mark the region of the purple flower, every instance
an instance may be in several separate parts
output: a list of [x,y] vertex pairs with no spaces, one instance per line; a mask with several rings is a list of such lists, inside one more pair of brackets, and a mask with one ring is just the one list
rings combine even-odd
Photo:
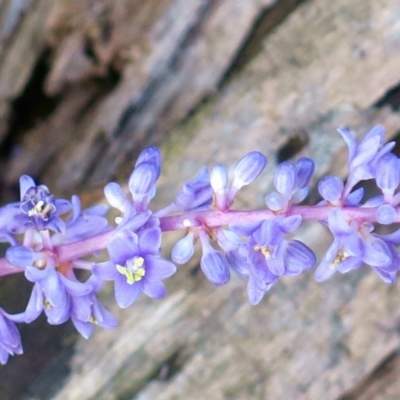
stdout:
[[[298,275],[303,271],[312,267],[315,263],[315,255],[306,245],[299,241],[295,240],[286,240],[285,235],[294,231],[301,225],[301,216],[290,216],[266,221],[256,224],[251,224],[232,227],[232,229],[238,233],[249,237],[248,241],[240,246],[238,251],[232,253],[231,257],[237,257],[235,269],[242,276],[246,276],[249,278],[248,287],[248,294],[250,303],[255,305],[259,303],[265,294],[278,279],[281,275],[291,276]],[[241,263],[240,267],[237,266]]]
[[157,227],[143,229],[136,233],[130,230],[126,229],[117,230],[110,240],[107,247],[111,259],[110,261],[98,264],[93,267],[93,273],[100,278],[106,280],[113,280],[115,283],[115,295],[118,305],[123,308],[127,307],[135,302],[142,292],[151,297],[157,299],[164,297],[167,291],[161,280],[169,277],[175,273],[176,267],[172,262],[160,257],[161,230]]
[[135,215],[136,212],[133,206],[132,201],[129,200],[122,187],[118,184],[114,182],[110,182],[105,186],[104,191],[105,196],[107,200],[111,206],[118,209],[123,214],[123,218],[119,217],[115,219],[122,226],[131,216]]
[[144,213],[148,211],[148,207],[150,200],[156,195],[156,182],[160,176],[161,166],[161,155],[159,151],[156,147],[151,147],[142,151],[139,156],[128,181],[128,187],[133,199],[129,199],[120,185],[114,182],[108,183],[104,189],[105,196],[111,206],[120,210],[123,214],[123,218],[116,218],[116,222],[122,226],[134,216],[139,213]]
[[399,229],[389,234],[385,235],[374,234],[374,238],[375,237],[383,241],[388,248],[391,254],[392,259],[391,263],[385,266],[379,267],[371,267],[380,277],[385,283],[391,284],[396,281],[396,275],[400,268],[400,254],[396,246],[400,243],[400,229]]
[[[278,276],[285,275],[296,275],[304,270],[312,267],[315,262],[315,257],[311,251],[302,242],[291,240],[286,240],[285,235],[294,231],[301,225],[301,216],[291,216],[284,218],[279,218],[272,220],[262,222],[258,229],[255,230],[246,246],[248,249],[248,258],[250,263],[269,270],[273,274]],[[293,255],[293,251],[299,257],[298,261]]]
[[56,232],[63,232],[66,226],[60,216],[71,209],[71,205],[67,200],[61,199],[56,199],[50,193],[48,188],[43,185],[36,185],[31,177],[24,175],[20,179],[20,189],[21,199],[20,203],[10,205],[6,210],[12,218],[10,218],[7,225],[10,232],[15,233],[23,233],[29,228],[33,228],[39,231],[49,229]]
[[340,205],[340,201],[342,196],[343,188],[344,188],[343,181],[339,177],[333,176],[328,175],[321,179],[318,184],[318,190],[322,197],[328,202],[333,205]]
[[53,246],[69,243],[84,239],[98,234],[110,228],[107,220],[104,216],[108,209],[107,205],[100,205],[94,206],[82,211],[79,197],[74,195],[72,198],[72,212],[65,222],[65,226],[66,228],[64,233],[57,233],[52,236],[51,239]]
[[82,336],[87,339],[92,335],[94,329],[94,325],[98,325],[104,328],[110,329],[117,326],[117,321],[113,315],[103,307],[103,306],[96,297],[95,293],[100,290],[104,282],[93,275],[85,283],[92,286],[92,291],[86,295],[78,296],[71,296],[71,319],[75,327]]
[[13,316],[8,314],[2,309],[0,307],[0,362],[3,366],[6,364],[10,355],[19,354],[23,353],[20,334],[15,324],[12,320]]
[[70,318],[71,310],[71,297],[76,296],[83,296],[91,292],[92,286],[88,283],[82,283],[76,280],[68,279],[54,268],[48,266],[43,270],[33,267],[26,267],[25,275],[28,280],[35,283],[32,292],[26,311],[26,322],[30,322],[37,318],[43,310],[44,311],[50,324],[57,325],[66,321]]
[[279,278],[277,275],[275,275],[265,268],[261,268],[257,265],[250,264],[248,285],[247,288],[248,297],[250,304],[255,305],[259,304],[263,298],[266,292],[276,283]]
[[257,151],[252,151],[244,156],[236,165],[233,172],[233,179],[231,188],[229,190],[227,197],[227,202],[230,206],[236,194],[241,188],[255,181],[262,172],[267,164],[267,160],[265,156],[261,153]]
[[377,209],[376,216],[377,222],[378,222],[384,225],[389,225],[395,222],[395,221],[397,217],[397,213],[396,209],[392,206],[388,204],[381,204]]
[[217,286],[223,285],[229,281],[230,275],[229,266],[224,254],[219,251],[215,250],[211,245],[209,241],[207,233],[203,229],[199,232],[202,248],[202,255],[200,263],[200,266],[207,279],[212,283]]
[[341,209],[337,208],[333,208],[330,213],[328,219],[328,226],[332,234],[334,239],[325,256],[318,267],[315,273],[315,279],[320,282],[325,280],[332,276],[336,271],[343,273],[359,268],[365,263],[375,268],[382,269],[393,269],[392,265],[393,260],[392,251],[385,242],[377,236],[372,234],[373,227],[370,223],[354,221],[350,223],[346,220]]
[[213,206],[219,210],[225,210],[229,208],[230,204],[228,204],[227,197],[228,190],[227,186],[228,180],[228,174],[227,170],[225,166],[221,164],[217,164],[211,169],[210,176],[210,183],[212,188],[214,192],[214,202]]
[[218,210],[225,211],[229,209],[232,204],[237,193],[241,188],[251,183],[259,176],[266,166],[267,161],[265,157],[261,152],[253,151],[244,156],[236,165],[233,172],[233,178],[231,187],[228,187],[228,175],[226,167],[220,164],[213,167],[210,174],[210,182],[214,192],[214,202],[213,207]]
[[171,211],[192,211],[207,208],[211,205],[213,197],[213,190],[210,183],[210,177],[207,168],[203,167],[198,173],[195,178],[185,184],[176,197],[172,205],[167,208]]
[[87,294],[92,290],[91,285],[84,283],[78,282],[70,270],[68,278],[59,272],[54,265],[54,259],[43,252],[36,252],[29,248],[24,246],[14,246],[7,249],[6,256],[8,262],[17,267],[25,268],[25,277],[30,281],[34,283],[30,299],[25,312],[25,322],[30,322],[37,318],[43,310],[47,316],[49,324],[60,324],[66,321],[70,316],[70,296],[81,296]]
[[145,211],[147,209],[149,202],[155,195],[156,191],[156,187],[155,185],[158,178],[159,174],[158,166],[149,161],[139,163],[134,169],[128,181],[128,186],[133,198],[133,206],[137,212]]
[[393,203],[393,197],[397,188],[398,188],[400,181],[400,166],[399,159],[393,154],[389,153],[379,159],[377,163],[376,172],[376,182],[377,186],[381,189],[386,203],[394,205],[398,205]]
[[240,254],[240,247],[242,246],[243,242],[239,235],[234,232],[230,230],[219,228],[216,233],[218,243],[225,253],[225,257],[229,265],[239,276],[244,277],[248,277],[247,268],[247,259]]
[[135,166],[136,167],[140,164],[145,162],[149,162],[154,166],[155,170],[155,174],[156,180],[159,178],[161,171],[161,166],[162,162],[161,158],[161,154],[158,148],[156,147],[150,147],[145,149],[139,154]]
[[395,142],[390,142],[385,145],[384,144],[385,129],[381,126],[377,125],[367,133],[360,143],[357,143],[354,134],[347,129],[343,128],[338,129],[338,131],[346,142],[349,151],[348,160],[348,167],[349,173],[344,193],[344,198],[348,195],[353,187],[360,181],[374,178],[378,160],[393,149]]
[[171,257],[174,262],[178,264],[183,264],[187,262],[192,256],[194,252],[194,236],[193,232],[188,232],[188,234],[183,238],[177,241],[173,248],[171,253]]
[[314,162],[310,159],[305,157],[298,160],[295,164],[288,162],[284,162],[278,165],[274,178],[274,185],[277,191],[269,194],[265,197],[266,204],[272,211],[284,211],[290,208],[291,204],[295,204],[304,200],[308,193],[308,185],[314,171]]

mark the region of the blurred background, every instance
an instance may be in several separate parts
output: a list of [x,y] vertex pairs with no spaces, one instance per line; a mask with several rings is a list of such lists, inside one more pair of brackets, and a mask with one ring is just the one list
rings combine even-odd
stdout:
[[[160,145],[165,160],[154,210],[170,201],[180,186],[206,164],[224,163],[231,169],[247,151],[258,150],[267,155],[269,162],[266,172],[238,198],[237,208],[263,207],[265,194],[270,190],[276,163],[304,156],[312,157],[317,164],[313,185],[326,173],[346,176],[347,149],[335,129],[345,125],[361,136],[377,123],[385,125],[388,139],[397,140],[400,130],[400,2],[395,0],[53,0],[3,0],[0,4],[0,192],[2,203],[18,200],[18,177],[26,172],[50,187],[57,196],[81,195],[85,206],[102,201],[102,187],[111,180],[125,182],[140,150],[149,145]],[[183,266],[168,283],[168,298],[158,302],[143,297],[136,305],[121,311],[114,306],[112,287],[105,287],[102,300],[120,319],[120,326],[111,332],[98,330],[89,341],[80,338],[69,324],[48,327],[44,318],[21,328],[26,355],[13,357],[6,366],[0,366],[0,399],[111,399],[163,400],[182,399],[327,399],[348,400],[400,398],[398,379],[400,368],[400,288],[387,286],[367,268],[317,285],[311,271],[300,277],[282,279],[256,308],[247,303],[246,282],[234,276],[226,286],[216,289],[198,272],[198,258]],[[25,307],[30,287],[21,277],[6,277],[0,281],[0,305],[15,313]],[[299,235],[321,258],[331,238],[322,226],[304,224]],[[164,246],[166,253],[177,236],[167,236]],[[319,201],[315,188],[309,196],[309,203]]]

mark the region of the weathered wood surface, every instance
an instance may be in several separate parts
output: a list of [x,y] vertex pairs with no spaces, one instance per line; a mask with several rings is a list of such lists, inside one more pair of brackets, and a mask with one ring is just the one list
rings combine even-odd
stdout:
[[[400,131],[399,97],[400,73],[400,6],[396,0],[280,1],[235,0],[91,1],[38,0],[29,2],[18,26],[1,42],[0,105],[6,187],[13,187],[19,174],[29,172],[64,194],[95,188],[112,177],[124,178],[143,143],[160,143],[166,161],[156,204],[166,204],[183,181],[193,176],[202,165],[222,162],[232,166],[245,152],[260,148],[269,158],[269,169],[251,189],[243,191],[238,203],[242,207],[262,206],[264,194],[270,189],[276,160],[305,155],[315,158],[317,165],[315,181],[326,172],[345,176],[346,150],[335,128],[346,124],[361,134],[378,122],[386,126],[390,138]],[[168,282],[169,296],[160,303],[145,299],[127,310],[120,311],[110,304],[122,323],[116,331],[99,331],[88,341],[80,339],[71,347],[76,336],[65,336],[65,348],[46,365],[39,360],[43,372],[35,371],[35,357],[27,357],[26,380],[15,373],[24,358],[18,357],[0,371],[0,385],[9,398],[70,399],[347,399],[399,399],[400,391],[398,381],[400,334],[400,287],[386,287],[370,270],[336,277],[323,284],[314,283],[311,273],[279,282],[257,308],[246,304],[246,283],[234,277],[226,287],[216,289],[204,279],[193,261]],[[322,227],[306,225],[300,235],[321,257],[330,239]],[[34,339],[24,338],[26,347],[36,345]],[[28,47],[26,37],[33,39]]]

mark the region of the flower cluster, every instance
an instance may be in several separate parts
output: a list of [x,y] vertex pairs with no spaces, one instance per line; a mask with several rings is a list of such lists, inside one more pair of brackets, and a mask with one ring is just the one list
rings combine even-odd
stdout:
[[[161,299],[167,294],[163,281],[176,273],[176,265],[185,264],[193,257],[197,246],[201,249],[200,266],[206,278],[217,287],[226,284],[233,272],[247,281],[248,300],[252,304],[258,304],[270,288],[283,276],[295,276],[315,266],[316,258],[312,250],[294,236],[303,222],[312,220],[325,225],[332,235],[332,242],[315,271],[316,281],[325,281],[337,272],[344,273],[369,265],[385,283],[394,283],[400,266],[400,254],[396,247],[400,242],[400,229],[384,235],[375,232],[376,224],[389,225],[399,222],[400,184],[399,158],[392,152],[394,142],[384,144],[384,129],[377,125],[359,143],[348,129],[338,129],[348,146],[348,177],[345,183],[337,176],[324,176],[317,184],[322,200],[315,206],[301,205],[307,196],[314,171],[314,161],[304,157],[294,162],[282,162],[276,170],[273,191],[265,196],[265,209],[242,211],[233,209],[235,197],[239,190],[259,177],[268,162],[258,150],[248,153],[233,168],[231,180],[226,166],[219,164],[210,169],[203,167],[193,179],[185,183],[172,202],[156,212],[148,207],[156,194],[156,184],[161,172],[161,154],[156,147],[147,148],[139,156],[128,181],[128,192],[116,182],[107,183],[104,191],[107,202],[121,214],[111,224],[106,217],[108,206],[100,205],[83,210],[77,195],[68,200],[55,198],[46,186],[37,184],[27,175],[20,177],[20,201],[0,208],[0,240],[9,245],[4,258],[0,259],[0,276],[21,273],[32,283],[31,296],[24,310],[16,314],[10,314],[0,307],[0,363],[5,364],[10,355],[22,353],[21,340],[16,323],[31,323],[43,312],[50,324],[61,324],[70,319],[81,335],[86,338],[91,336],[95,325],[110,329],[117,325],[116,319],[98,300],[97,295],[106,281],[113,281],[116,303],[124,309],[136,302],[142,293],[154,299]],[[184,233],[173,247],[170,262],[162,253],[162,232],[181,229]],[[364,180],[374,180],[381,194],[364,200],[364,190],[355,186]],[[108,260],[100,258],[102,250],[107,250]]]

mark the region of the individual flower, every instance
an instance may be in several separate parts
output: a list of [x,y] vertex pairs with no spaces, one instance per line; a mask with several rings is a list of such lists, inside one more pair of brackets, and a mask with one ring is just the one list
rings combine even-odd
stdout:
[[132,195],[133,205],[136,211],[137,212],[141,212],[146,210],[148,206],[149,202],[154,196],[156,192],[156,188],[155,184],[159,176],[158,166],[153,163],[149,161],[145,161],[140,163],[135,167],[130,176],[128,182],[128,187]]
[[171,257],[174,262],[178,264],[184,264],[189,261],[189,259],[193,256],[194,252],[194,242],[195,236],[193,232],[189,231],[186,236],[177,241],[174,246],[171,253]]
[[[227,190],[226,196],[225,203],[224,207],[216,208],[224,211],[230,207],[237,193],[241,188],[250,184],[257,179],[262,172],[265,168],[267,161],[266,157],[261,153],[257,151],[252,151],[239,160],[235,166],[233,172],[233,177],[231,186]],[[218,195],[216,191],[216,198],[218,198]]]
[[[248,255],[249,262],[254,265],[258,265],[269,270],[273,274],[278,276],[287,275],[295,275],[299,273],[303,270],[311,268],[315,261],[315,257],[309,248],[299,241],[289,240],[285,240],[285,235],[295,231],[301,224],[301,216],[290,216],[283,218],[278,218],[274,220],[263,221],[259,227],[251,236],[246,246],[249,250]],[[288,251],[295,247],[297,248],[297,254],[301,260],[304,258],[303,266],[298,270],[299,266],[295,259]],[[299,254],[304,253],[301,258]]]
[[304,157],[299,159],[296,163],[284,162],[278,165],[274,178],[274,185],[276,190],[265,197],[266,205],[273,211],[285,211],[289,209],[292,204],[298,203],[304,200],[308,193],[308,186],[315,168],[314,163],[311,159]]
[[230,277],[229,265],[223,253],[213,248],[209,241],[207,233],[203,230],[199,230],[199,237],[201,242],[202,250],[202,255],[201,259],[200,264],[201,269],[208,280],[212,283],[217,286],[223,285],[229,281]]
[[233,202],[234,198],[239,190],[243,187],[250,184],[259,176],[266,166],[267,161],[264,155],[256,150],[245,155],[234,167],[232,183],[230,187],[228,187],[228,173],[226,167],[221,164],[218,164],[211,169],[210,176],[210,183],[214,193],[214,198],[213,207],[218,210],[225,211],[229,209]]
[[395,142],[384,143],[385,130],[382,126],[377,125],[366,134],[362,140],[358,144],[353,133],[345,128],[339,128],[338,131],[341,135],[347,144],[349,153],[348,158],[348,176],[344,192],[344,197],[346,197],[351,191],[354,186],[361,181],[371,179],[375,177],[376,169],[378,160],[393,149]]
[[349,223],[345,218],[341,209],[337,208],[333,208],[330,212],[328,219],[328,226],[333,236],[333,241],[315,273],[315,279],[320,282],[329,278],[337,271],[344,273],[360,268],[364,263],[369,265],[375,269],[393,269],[392,265],[393,258],[391,250],[385,242],[377,236],[372,234],[373,226],[372,224],[364,222],[353,221]]
[[318,190],[323,199],[331,205],[337,206],[341,204],[341,200],[344,187],[343,181],[338,177],[329,175],[324,177],[319,181],[318,186]]
[[92,289],[91,285],[77,281],[71,270],[65,272],[68,277],[59,272],[55,266],[53,257],[44,252],[34,251],[26,246],[15,246],[7,249],[6,258],[9,263],[15,266],[24,268],[25,277],[34,284],[32,291],[25,313],[25,322],[30,322],[34,320],[44,311],[50,324],[58,325],[69,319],[70,315],[70,296],[82,296],[88,294]]
[[400,269],[400,255],[399,251],[397,247],[400,242],[400,228],[392,233],[383,235],[377,234],[372,234],[377,238],[383,241],[388,248],[391,254],[392,259],[391,263],[385,266],[379,267],[371,267],[380,277],[384,282],[388,284],[392,284],[396,281],[397,273]]
[[118,217],[116,220],[118,224],[122,226],[134,216],[139,213],[145,213],[148,209],[148,205],[150,201],[156,194],[156,182],[160,176],[161,166],[161,155],[159,151],[156,147],[151,147],[142,151],[139,156],[128,181],[128,187],[132,198],[129,199],[122,187],[118,184],[114,182],[108,183],[104,189],[105,196],[111,206],[117,208],[123,214],[123,218]]
[[107,220],[104,216],[108,209],[108,206],[104,205],[97,205],[84,210],[81,209],[81,203],[78,196],[73,195],[71,203],[72,205],[72,212],[66,220],[65,223],[65,232],[61,233],[55,233],[51,238],[52,245],[56,246],[81,240],[98,234],[105,231],[110,228]]
[[159,177],[161,172],[161,166],[162,162],[161,158],[161,154],[158,148],[156,147],[150,147],[145,149],[144,149],[139,155],[136,161],[135,166],[136,167],[143,163],[148,162],[149,162],[154,166],[155,170],[155,178],[157,181]]
[[232,253],[231,257],[236,257],[235,263],[229,262],[236,265],[234,268],[240,275],[248,277],[248,294],[250,303],[255,305],[259,303],[265,294],[282,275],[291,276],[298,275],[303,271],[311,268],[315,263],[315,255],[305,244],[297,240],[288,240],[285,238],[286,234],[293,232],[301,225],[301,216],[296,216],[283,217],[272,220],[268,220],[257,224],[251,224],[231,227],[233,230],[242,235],[248,236],[248,241],[240,246],[238,251]]
[[78,331],[84,338],[88,339],[92,334],[94,329],[94,325],[98,325],[104,328],[110,329],[117,326],[117,321],[113,315],[108,311],[104,307],[96,297],[96,293],[100,290],[103,284],[103,281],[93,275],[85,283],[92,286],[92,291],[87,294],[80,296],[71,296],[71,320]]
[[12,320],[12,315],[7,314],[4,310],[0,308],[0,364],[5,365],[8,360],[10,355],[19,354],[23,353],[20,334],[15,324]]
[[13,233],[24,233],[29,227],[39,231],[48,229],[57,232],[65,232],[65,225],[60,216],[71,209],[71,205],[67,200],[61,199],[56,199],[50,192],[47,186],[41,185],[37,186],[30,176],[24,175],[20,177],[20,194],[21,198],[20,203],[14,203],[4,210],[10,215],[7,226],[9,231]]
[[171,262],[161,257],[160,258],[161,232],[160,227],[153,227],[140,230],[136,233],[133,231],[126,229],[117,230],[110,240],[107,247],[111,260],[107,262],[96,264],[93,268],[93,273],[100,278],[106,280],[113,280],[115,284],[115,295],[118,305],[123,308],[127,307],[135,302],[142,292],[152,298],[158,299],[165,296],[166,290],[161,280],[168,278],[176,272],[176,266]]
[[196,177],[184,184],[183,188],[177,195],[174,201],[170,207],[170,211],[192,211],[207,208],[212,204],[213,191],[211,186],[209,173],[206,167],[201,168]]
[[389,153],[380,158],[376,164],[376,172],[375,177],[377,186],[381,189],[384,196],[385,202],[389,204],[393,204],[393,197],[397,188],[398,188],[400,181],[400,161],[396,155]]

